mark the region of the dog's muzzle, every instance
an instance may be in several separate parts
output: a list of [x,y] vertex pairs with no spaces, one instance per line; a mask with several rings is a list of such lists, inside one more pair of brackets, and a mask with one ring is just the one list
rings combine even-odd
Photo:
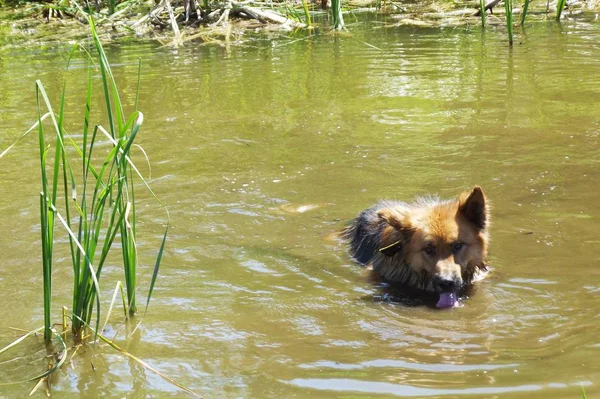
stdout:
[[457,277],[451,278],[446,278],[438,276],[435,276],[433,280],[433,287],[437,293],[452,292],[458,292],[462,285],[462,279]]

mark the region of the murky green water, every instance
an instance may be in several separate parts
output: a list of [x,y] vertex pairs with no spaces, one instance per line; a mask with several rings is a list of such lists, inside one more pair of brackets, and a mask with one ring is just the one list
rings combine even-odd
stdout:
[[[172,229],[159,284],[142,327],[128,342],[127,349],[179,382],[208,397],[286,398],[371,397],[578,398],[583,383],[590,398],[600,397],[600,274],[599,239],[600,25],[581,21],[533,25],[511,53],[501,32],[489,30],[483,42],[479,32],[354,26],[352,36],[262,39],[241,47],[188,47],[177,51],[148,44],[111,47],[108,54],[130,105],[133,100],[138,57],[144,60],[140,107],[147,117],[139,140],[152,160],[153,187],[172,212]],[[444,311],[377,301],[380,293],[348,258],[342,245],[326,237],[379,198],[409,199],[429,192],[451,197],[479,183],[493,203],[492,256],[493,273],[461,308]],[[19,335],[7,327],[31,329],[42,324],[36,143],[33,136],[0,162],[1,347]],[[53,382],[55,397],[185,397],[182,392],[107,347],[80,350]],[[0,52],[0,146],[4,149],[35,120],[34,80],[40,78],[57,99],[68,51],[62,48]],[[43,369],[39,345],[14,352],[28,357],[12,363],[6,354],[0,360],[0,382],[28,377]],[[150,199],[141,198],[144,238],[140,255],[149,270],[162,216]],[[69,305],[70,267],[60,258],[55,274],[55,306]],[[82,107],[84,80],[74,71],[67,100]],[[117,263],[106,269],[103,301],[108,303],[120,271]],[[0,397],[24,397],[35,384],[0,388]],[[125,330],[115,314],[108,334],[124,345]]]

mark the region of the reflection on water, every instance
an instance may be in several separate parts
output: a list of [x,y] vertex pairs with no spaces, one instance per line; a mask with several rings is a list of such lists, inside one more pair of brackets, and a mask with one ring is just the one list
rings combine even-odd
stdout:
[[[139,139],[153,162],[153,188],[169,207],[173,224],[160,280],[141,329],[129,340],[128,349],[174,379],[208,397],[288,397],[377,396],[521,398],[577,398],[583,383],[590,398],[599,395],[600,343],[597,332],[600,271],[597,267],[598,165],[600,74],[598,70],[600,27],[573,20],[557,29],[555,23],[531,25],[522,44],[508,50],[502,32],[487,31],[483,41],[479,32],[406,28],[355,27],[349,36],[315,36],[291,43],[286,37],[258,38],[251,46],[231,48],[203,47],[174,50],[142,44],[109,48],[125,102],[134,103],[138,57],[142,58],[143,70],[140,106],[146,117]],[[432,192],[448,198],[475,184],[482,184],[493,205],[491,276],[477,285],[463,307],[445,311],[378,300],[383,294],[349,258],[332,235],[361,210],[381,198],[409,199]],[[37,255],[37,162],[31,137],[1,162],[0,175],[0,231],[3,260],[0,287],[5,299],[0,305],[6,326],[32,328],[41,323],[41,275]],[[38,77],[57,100],[64,71],[66,49],[11,52],[0,61],[0,146],[5,148],[36,119],[33,84]],[[155,375],[106,348],[87,348],[52,383],[61,396],[182,396],[181,392]],[[162,216],[153,210],[151,199],[140,197],[142,226],[147,233],[139,251],[146,270],[150,270]],[[68,97],[72,131],[81,126],[84,61],[70,74]],[[68,305],[70,267],[58,258],[55,306]],[[13,380],[34,374],[30,358],[16,366],[0,363]],[[114,264],[106,267],[104,302],[108,302],[121,271]],[[119,343],[127,335],[116,314],[108,327]],[[0,396],[24,396],[30,386],[0,387]],[[14,338],[14,332],[0,330],[0,346]],[[148,277],[141,277],[140,287],[147,287]]]

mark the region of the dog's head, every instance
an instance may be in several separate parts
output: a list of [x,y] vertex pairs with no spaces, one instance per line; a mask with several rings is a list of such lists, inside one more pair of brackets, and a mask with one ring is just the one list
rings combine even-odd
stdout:
[[478,185],[471,190],[462,194],[457,199],[450,201],[422,200],[413,205],[394,208],[383,208],[377,211],[382,227],[381,233],[383,248],[379,251],[386,257],[392,257],[404,267],[408,267],[417,275],[422,277],[424,288],[440,293],[457,293],[465,284],[469,284],[478,269],[485,269],[488,241],[489,210],[483,191]]

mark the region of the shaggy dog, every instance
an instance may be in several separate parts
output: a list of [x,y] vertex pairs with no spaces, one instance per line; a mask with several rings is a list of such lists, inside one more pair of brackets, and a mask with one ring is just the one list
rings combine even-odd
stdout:
[[483,191],[479,186],[475,186],[471,191],[463,193],[456,199],[444,201],[437,198],[420,198],[412,203],[392,201],[382,201],[376,205],[363,211],[342,234],[349,243],[350,253],[357,262],[369,266],[387,282],[399,284],[422,291],[439,294],[439,299],[436,306],[441,308],[457,306],[457,297],[469,287],[473,280],[487,271],[486,260],[489,237],[487,229],[489,225],[489,211]]

